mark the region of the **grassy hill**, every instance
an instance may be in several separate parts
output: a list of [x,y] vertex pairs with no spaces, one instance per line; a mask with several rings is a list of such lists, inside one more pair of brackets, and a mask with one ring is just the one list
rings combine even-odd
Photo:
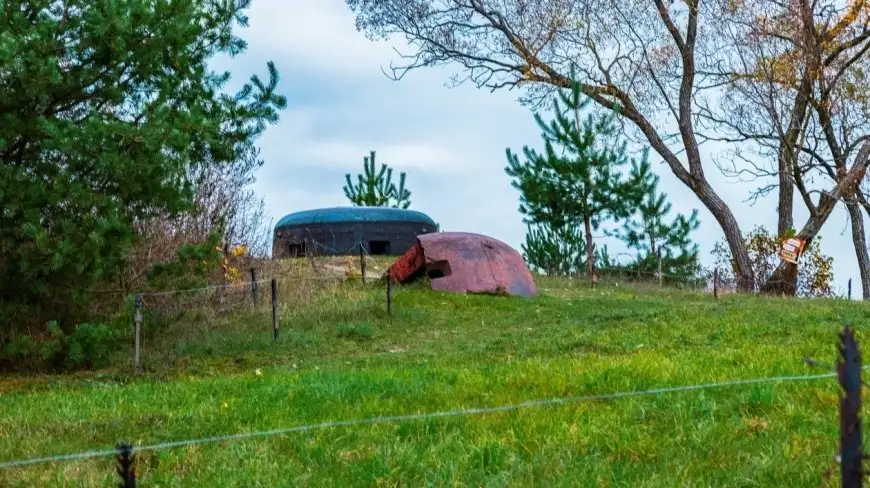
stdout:
[[[135,378],[125,371],[130,351],[118,351],[114,369],[63,376],[19,376],[0,379],[0,460],[112,448],[116,440],[146,444],[326,422],[498,406],[534,400],[630,391],[761,377],[825,373],[803,365],[805,355],[833,364],[837,331],[846,321],[856,324],[860,340],[866,337],[870,306],[842,301],[803,301],[730,296],[715,301],[709,295],[608,286],[592,289],[571,280],[540,279],[541,296],[533,299],[438,294],[417,285],[396,290],[393,317],[386,316],[382,286],[312,281],[282,284],[281,336],[273,342],[268,299],[257,309],[239,306],[228,314],[203,313],[180,301],[175,306],[187,314],[177,323],[154,325],[155,317],[146,313],[145,374]],[[141,486],[725,486],[835,486],[836,479],[822,480],[837,451],[837,386],[833,379],[735,386],[544,406],[497,413],[326,428],[271,437],[206,444],[139,453]],[[1,470],[1,486],[114,486],[113,459],[105,458]]]

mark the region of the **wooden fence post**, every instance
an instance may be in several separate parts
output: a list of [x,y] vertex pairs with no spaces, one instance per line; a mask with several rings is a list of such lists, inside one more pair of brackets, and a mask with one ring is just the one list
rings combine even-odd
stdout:
[[715,268],[713,274],[713,295],[714,299],[718,299],[718,268]]
[[364,250],[362,242],[360,240],[359,247],[360,260],[361,280],[362,284],[366,284],[366,263],[364,254]]
[[839,357],[837,366],[840,385],[843,389],[840,404],[840,459],[842,488],[862,488],[863,482],[862,463],[863,459],[862,442],[862,428],[860,416],[862,383],[861,378],[861,359],[857,343],[852,329],[847,324],[840,335]]
[[135,301],[134,324],[134,355],[133,360],[134,370],[137,374],[141,371],[140,360],[140,342],[142,318],[142,304],[143,302],[141,294],[137,294]]
[[118,486],[121,488],[135,488],[136,484],[135,467],[135,456],[133,453],[131,444],[121,443],[117,447],[118,451],[117,462],[117,472],[122,481]]
[[278,296],[278,285],[276,279],[272,279],[271,282],[272,304],[273,328],[273,339],[277,340],[279,336]]
[[251,276],[251,286],[252,298],[254,306],[258,306],[259,302],[259,284],[257,278],[257,273],[256,268],[252,267],[250,270]]
[[388,274],[386,278],[386,290],[387,312],[390,317],[392,314],[392,277]]

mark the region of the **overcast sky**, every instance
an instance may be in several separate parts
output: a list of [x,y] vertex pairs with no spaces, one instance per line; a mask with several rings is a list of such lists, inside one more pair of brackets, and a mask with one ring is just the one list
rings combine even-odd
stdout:
[[[269,128],[259,142],[265,164],[255,185],[275,221],[287,213],[317,207],[347,205],[342,189],[345,173],[361,171],[363,156],[376,149],[378,160],[408,173],[407,187],[412,191],[412,208],[428,213],[444,230],[476,232],[496,237],[519,249],[526,229],[517,211],[518,196],[504,172],[506,146],[518,151],[525,145],[537,146],[541,138],[530,109],[517,103],[518,92],[480,90],[471,85],[451,89],[445,86],[455,67],[416,70],[398,82],[389,80],[381,71],[398,58],[393,48],[403,46],[401,39],[377,43],[371,42],[355,29],[353,16],[342,0],[255,0],[249,13],[250,27],[240,32],[250,45],[247,52],[236,59],[218,62],[218,68],[230,70],[239,84],[253,73],[265,74],[265,62],[274,60],[281,74],[280,91],[288,97],[289,108],[282,113],[280,123]],[[776,202],[770,199],[751,205],[744,202],[751,186],[726,181],[708,159],[707,175],[747,232],[757,223],[776,229]],[[710,263],[712,244],[722,236],[719,226],[689,191],[684,188],[653,152],[650,158],[676,210],[700,207],[701,228],[693,236],[701,246],[701,262]],[[855,279],[853,296],[859,289],[855,254],[850,242],[847,214],[840,208],[825,225],[821,246],[824,253],[834,256],[836,281],[843,289],[851,276]],[[796,214],[796,227],[802,226],[806,213]],[[705,148],[708,156],[716,155],[715,148]]]

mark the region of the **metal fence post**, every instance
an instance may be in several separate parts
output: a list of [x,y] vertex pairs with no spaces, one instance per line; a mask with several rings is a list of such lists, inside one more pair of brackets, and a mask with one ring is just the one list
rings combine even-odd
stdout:
[[250,270],[251,276],[251,287],[252,297],[253,303],[255,307],[259,304],[259,284],[257,278],[257,270],[253,266]]
[[857,343],[852,329],[847,324],[840,335],[839,357],[837,366],[840,385],[843,389],[840,404],[840,457],[842,488],[862,488],[863,482],[862,463],[863,459],[862,442],[862,428],[860,416],[862,383],[861,378],[861,359]]
[[118,486],[121,488],[135,488],[136,484],[135,469],[134,463],[135,459],[131,444],[121,443],[117,447],[118,451],[117,462],[117,472],[122,481]]
[[276,279],[272,279],[271,283],[272,301],[273,330],[273,339],[277,341],[279,334],[279,328],[278,305],[278,285]]
[[135,301],[134,324],[134,355],[133,360],[134,370],[137,374],[141,370],[140,361],[140,342],[142,318],[142,303],[143,303],[141,294],[137,294]]
[[848,281],[848,299],[851,300],[852,298],[852,281],[851,277]]

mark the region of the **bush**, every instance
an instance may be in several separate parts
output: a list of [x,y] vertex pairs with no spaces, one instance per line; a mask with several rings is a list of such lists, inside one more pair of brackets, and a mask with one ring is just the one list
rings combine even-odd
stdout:
[[93,369],[107,366],[111,355],[114,349],[118,344],[118,333],[106,324],[99,323],[95,324],[90,323],[78,324],[73,334],[68,337],[65,364],[67,368],[74,369],[85,367]]
[[107,366],[114,349],[118,346],[121,336],[116,329],[101,323],[84,323],[76,325],[69,335],[61,329],[56,321],[52,321],[47,324],[47,335],[40,340],[34,340],[31,336],[25,335],[18,336],[0,347],[0,362],[4,369],[22,369],[29,365],[48,367],[54,369],[70,370],[86,368],[96,369]]
[[209,282],[209,275],[221,269],[223,255],[220,245],[221,234],[217,232],[212,232],[206,241],[198,243],[186,243],[177,250],[177,255],[175,260],[155,264],[149,271],[146,280],[146,288],[157,290],[196,288],[206,286]]
[[33,359],[38,348],[36,343],[29,335],[20,335],[12,339],[0,348],[0,365],[4,369],[20,369]]
[[[817,236],[803,252],[799,260],[796,295],[802,297],[827,298],[835,296],[833,269],[833,257],[822,254],[820,246],[821,238]],[[755,275],[756,292],[764,284],[780,263],[779,254],[783,241],[795,235],[793,228],[780,237],[769,231],[763,226],[756,226],[744,238]],[[736,286],[736,265],[724,240],[721,240],[715,244],[712,254],[719,269],[719,281],[727,287]]]

